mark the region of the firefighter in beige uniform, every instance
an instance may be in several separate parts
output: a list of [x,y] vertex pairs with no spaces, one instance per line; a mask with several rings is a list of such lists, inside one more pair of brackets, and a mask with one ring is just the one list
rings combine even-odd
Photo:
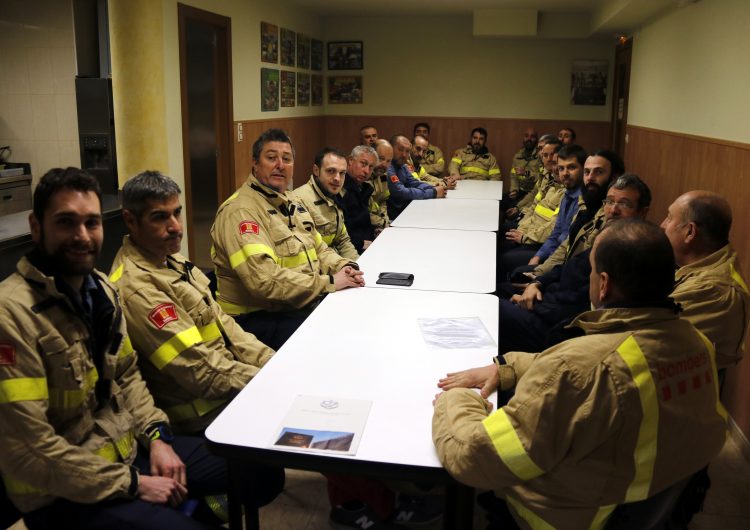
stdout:
[[448,189],[455,189],[455,180],[449,177],[443,178],[432,175],[424,164],[425,156],[428,150],[429,144],[425,137],[418,135],[413,138],[410,154],[410,158],[407,162],[412,176],[416,179],[434,186],[442,186]]
[[338,255],[324,243],[309,214],[285,189],[291,179],[294,157],[291,141],[281,129],[269,129],[253,144],[253,172],[239,189],[219,207],[211,232],[213,243],[212,257],[217,275],[217,301],[224,311],[235,318],[241,326],[276,351],[303,321],[322,295],[341,289],[364,285],[362,274],[351,261]]
[[526,215],[520,220],[517,230],[522,233],[521,244],[541,244],[548,238],[554,227],[560,207],[562,199],[565,194],[566,188],[561,183],[555,182],[545,190],[546,191],[542,197]]
[[387,211],[387,201],[390,196],[390,192],[388,184],[387,169],[390,164],[393,157],[393,149],[390,143],[384,139],[378,139],[374,147],[378,156],[378,160],[369,181],[374,190],[369,200],[371,223],[375,230],[376,236],[384,229],[390,225],[390,221]]
[[[442,177],[445,166],[444,156],[441,150],[436,146],[428,142],[428,146],[424,154],[421,166],[424,170],[428,174],[438,178]],[[416,123],[413,129],[413,136],[422,136],[429,142],[431,130],[429,124],[425,122]]]
[[[31,530],[64,524],[66,528],[103,528],[119,520],[129,528],[164,527],[209,528],[163,505],[180,505],[188,493],[185,484],[200,489],[201,476],[210,473],[213,485],[220,481],[226,463],[209,455],[199,438],[172,437],[166,415],[156,407],[137,367],[136,360],[115,290],[101,273],[93,269],[103,239],[100,194],[97,180],[77,168],[49,170],[35,189],[35,208],[30,220],[35,249],[18,263],[17,271],[0,284],[0,442],[0,470],[9,498],[24,514],[25,525]],[[184,469],[199,458],[201,469],[188,477]],[[136,459],[139,443],[148,450],[147,456]],[[183,449],[172,450],[172,441]]]
[[736,253],[728,242],[732,219],[731,208],[725,199],[714,193],[703,191],[692,191],[682,195],[669,207],[668,214],[662,225],[673,246],[679,268],[676,273],[676,285],[672,297],[682,306],[684,315],[714,343],[717,351],[717,363],[720,369],[734,365],[741,360],[744,352],[744,340],[750,315],[750,295],[747,284],[741,275]]
[[293,192],[302,203],[312,217],[317,230],[321,234],[323,241],[339,255],[352,261],[359,259],[359,255],[353,245],[345,225],[341,193],[345,179],[347,167],[346,156],[337,150],[329,148],[325,148],[316,155],[312,176],[307,183]]
[[472,132],[469,145],[462,149],[456,150],[450,162],[448,170],[449,176],[457,180],[465,179],[486,180],[501,180],[502,176],[495,157],[488,150],[486,146],[487,133],[485,129],[481,128],[475,128]]
[[726,434],[727,414],[719,400],[713,345],[686,320],[679,318],[668,296],[671,290],[674,260],[667,242],[655,227],[642,221],[619,222],[603,231],[592,249],[591,302],[599,309],[580,315],[572,324],[584,330],[585,336],[566,341],[537,355],[511,352],[497,360],[495,380],[503,389],[515,386],[515,395],[505,406],[490,416],[486,400],[471,389],[454,388],[436,398],[433,436],[441,462],[455,478],[472,486],[492,489],[507,501],[517,522],[525,528],[603,528],[617,505],[643,500],[682,480],[704,467],[722,448]]
[[538,136],[536,132],[533,128],[528,128],[524,134],[523,147],[514,155],[510,172],[511,176],[511,182],[509,195],[511,199],[515,199],[520,200],[533,189],[537,181],[541,164],[536,151]]

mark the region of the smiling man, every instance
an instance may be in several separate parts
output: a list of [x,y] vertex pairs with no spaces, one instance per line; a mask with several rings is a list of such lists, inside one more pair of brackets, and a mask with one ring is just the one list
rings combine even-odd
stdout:
[[313,173],[309,180],[306,184],[295,190],[295,195],[302,203],[312,217],[316,228],[327,245],[335,250],[339,255],[352,261],[357,261],[359,255],[352,242],[347,230],[344,219],[342,191],[344,186],[347,169],[347,163],[346,156],[336,149],[327,147],[317,153],[313,167]]
[[281,129],[268,129],[254,143],[252,149],[252,173],[244,184],[219,207],[211,232],[213,243],[212,257],[217,275],[217,301],[224,311],[235,318],[240,325],[276,351],[301,324],[324,294],[351,287],[364,286],[363,275],[350,260],[341,257],[324,242],[309,213],[286,189],[293,176],[294,151],[290,138]]

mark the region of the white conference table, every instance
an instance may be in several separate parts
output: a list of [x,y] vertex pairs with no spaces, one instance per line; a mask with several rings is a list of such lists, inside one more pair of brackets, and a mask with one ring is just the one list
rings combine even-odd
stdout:
[[430,199],[426,200],[413,200],[397,218],[390,223],[394,227],[469,230],[493,232],[499,230],[499,202],[475,199]]
[[[498,301],[495,295],[358,288],[328,295],[298,330],[205,431],[213,451],[230,459],[249,459],[286,467],[387,477],[400,480],[421,480],[447,483],[466,503],[467,496],[440,465],[431,437],[432,401],[438,390],[436,382],[448,372],[488,364],[497,353],[497,346],[465,349],[441,349],[423,341],[417,318],[479,317],[496,344],[498,337]],[[281,425],[297,395],[322,396],[337,400],[352,399],[372,400],[372,405],[356,455],[318,454],[285,451],[270,446],[279,434]],[[461,528],[460,521],[449,521],[446,513],[445,525]],[[233,483],[248,486],[237,476]]]
[[446,197],[449,199],[467,199],[490,200],[495,200],[500,201],[502,197],[503,181],[497,181],[469,180],[468,179],[456,181],[456,188],[453,190],[448,190]]
[[[459,292],[492,293],[496,287],[496,253],[497,235],[493,232],[454,230],[444,230],[388,227],[378,236],[357,261],[364,274],[367,287]],[[376,284],[380,272],[401,272],[414,274],[414,283],[409,287]]]

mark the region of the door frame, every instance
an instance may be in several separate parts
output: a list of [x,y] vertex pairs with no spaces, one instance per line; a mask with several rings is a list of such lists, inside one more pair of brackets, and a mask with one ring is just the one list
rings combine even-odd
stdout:
[[[625,151],[627,147],[626,137],[627,135],[627,121],[629,102],[629,92],[630,76],[632,60],[632,53],[633,37],[629,36],[622,41],[618,41],[615,51],[614,78],[612,95],[613,99],[611,121],[611,141],[612,149],[625,159]],[[623,101],[623,115],[621,120],[618,120],[619,101],[622,97]],[[626,64],[624,74],[620,73],[619,64]],[[624,76],[624,80],[620,78]]]
[[[234,188],[234,157],[233,134],[234,126],[233,111],[232,64],[231,29],[231,18],[183,4],[178,2],[178,25],[182,135],[185,194],[185,208],[189,216],[192,211],[192,193],[189,134],[190,128],[188,108],[186,24],[189,19],[213,26],[216,30],[217,40],[215,50],[215,62],[216,68],[214,98],[216,142],[217,148],[217,195],[220,203],[230,195]],[[187,226],[188,238],[188,252],[190,256],[194,255],[195,239],[192,235],[192,227],[190,222]]]

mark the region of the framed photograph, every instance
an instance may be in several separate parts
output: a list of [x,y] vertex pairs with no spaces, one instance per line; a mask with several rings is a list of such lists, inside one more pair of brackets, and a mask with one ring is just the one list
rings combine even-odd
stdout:
[[328,70],[356,70],[363,69],[363,41],[334,41],[328,43]]
[[310,37],[297,33],[297,64],[298,68],[310,68],[310,50],[311,42]]
[[296,85],[296,76],[295,72],[287,71],[281,71],[281,107],[295,107]]
[[284,66],[295,66],[296,48],[296,32],[282,27],[280,30],[280,39],[281,51],[280,64]]
[[575,105],[600,105],[602,106],[606,104],[606,94],[609,65],[609,60],[574,60],[572,64],[571,83],[571,103]]
[[297,74],[297,106],[308,106],[310,103],[310,74],[301,72]]
[[323,76],[318,74],[311,74],[311,100],[313,106],[321,106],[323,103]]
[[275,111],[279,110],[279,69],[261,68],[261,111]]
[[323,42],[316,39],[311,39],[311,66],[312,70],[321,71],[323,68]]
[[261,22],[261,62],[276,63],[278,62],[278,49],[279,45],[278,40],[278,26],[265,22]]
[[362,85],[362,76],[328,76],[328,104],[360,104],[363,102]]

